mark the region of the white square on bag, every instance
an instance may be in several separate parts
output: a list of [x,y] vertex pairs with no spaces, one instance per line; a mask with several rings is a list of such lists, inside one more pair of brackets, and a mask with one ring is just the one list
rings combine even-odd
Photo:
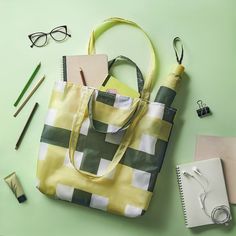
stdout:
[[98,209],[105,211],[107,210],[108,202],[109,204],[109,199],[105,197],[94,194],[93,193],[91,199],[90,203],[90,207]]
[[145,190],[149,189],[148,188],[151,176],[151,174],[147,172],[141,170],[133,169],[132,184],[135,187]]
[[80,130],[80,134],[87,135],[88,133],[89,128],[90,124],[90,122],[89,118],[86,118],[82,123]]
[[[98,175],[100,176],[101,175],[105,172],[109,165],[111,161],[101,158],[98,169],[97,174]],[[105,177],[109,179],[113,179],[114,178],[115,170],[115,169],[112,171],[107,175]]]
[[59,199],[69,201],[71,202],[72,200],[74,189],[73,187],[61,184],[57,184],[56,189],[56,195]]
[[[81,165],[83,156],[83,152],[75,151],[74,156],[74,162],[76,169],[79,169]],[[74,166],[73,166],[69,157],[69,149],[68,149],[65,156],[64,165],[70,168],[74,168]]]
[[66,82],[64,81],[56,81],[54,86],[54,90],[60,92],[62,92],[63,93],[65,88]]
[[127,204],[125,208],[125,216],[132,217],[136,217],[141,215],[142,213],[142,209],[131,205]]
[[140,141],[139,150],[149,154],[154,155],[155,153],[155,147],[157,140],[157,138],[153,136],[145,134],[143,134],[140,139]]
[[115,100],[114,104],[113,106],[117,108],[124,109],[128,109],[126,110],[130,109],[130,108],[132,104],[132,99],[128,97],[121,96],[117,94]]
[[164,113],[164,111],[165,105],[160,103],[150,103],[148,106],[147,116],[153,117],[156,118],[163,119]]
[[110,125],[109,123],[107,130],[107,132],[117,132],[117,129],[118,131],[121,127],[113,125]]
[[39,158],[38,156],[39,160],[45,160],[48,148],[48,144],[46,143],[41,142],[40,144],[39,153]]
[[45,122],[46,125],[53,126],[55,122],[57,111],[56,109],[50,108],[47,113],[47,114]]

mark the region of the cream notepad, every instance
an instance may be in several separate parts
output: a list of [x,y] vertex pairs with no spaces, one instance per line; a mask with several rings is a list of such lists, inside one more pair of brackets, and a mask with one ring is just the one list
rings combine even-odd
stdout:
[[[186,227],[190,228],[203,225],[214,224],[213,220],[210,216],[216,207],[221,206],[225,206],[230,216],[229,205],[225,183],[221,161],[218,157],[214,159],[199,161],[180,165],[176,166],[177,176],[180,192]],[[205,188],[207,193],[204,203],[205,207],[205,212],[202,208],[199,197],[203,192],[203,187]],[[193,167],[197,168],[202,175],[197,174],[193,171]],[[190,173],[193,177],[189,176],[185,176],[183,173],[184,171]],[[220,217],[226,217],[225,214]]]
[[215,136],[199,135],[197,138],[195,154],[195,160],[204,160],[217,157],[221,158],[222,160],[226,183],[229,198],[229,202],[235,204],[236,204],[236,137],[223,137]]
[[95,55],[81,55],[67,56],[63,56],[63,79],[64,81],[68,81],[76,84],[80,84],[83,85],[82,80],[80,73],[80,68],[82,69],[86,82],[87,85],[91,87],[100,88],[104,81],[108,75],[108,60],[107,55],[101,54],[97,54]]

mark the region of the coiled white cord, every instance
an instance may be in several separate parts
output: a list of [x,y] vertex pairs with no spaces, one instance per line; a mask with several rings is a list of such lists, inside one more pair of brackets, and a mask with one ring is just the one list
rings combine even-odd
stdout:
[[209,187],[209,182],[207,178],[201,174],[200,176],[205,180],[206,186],[197,178],[195,176],[184,171],[183,174],[187,177],[191,177],[199,184],[203,191],[199,196],[199,201],[201,208],[208,217],[212,219],[212,221],[216,224],[223,224],[228,225],[231,219],[231,215],[229,207],[222,205],[214,207],[210,214],[207,211],[205,202],[206,200]]

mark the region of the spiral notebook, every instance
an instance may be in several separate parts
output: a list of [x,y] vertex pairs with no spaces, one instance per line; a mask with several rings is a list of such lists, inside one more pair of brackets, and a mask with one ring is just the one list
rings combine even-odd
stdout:
[[119,95],[127,96],[135,98],[139,98],[139,93],[114,77],[109,75],[108,74],[108,59],[107,55],[103,54],[98,54],[94,55],[81,55],[63,56],[63,80],[66,81],[71,82],[75,84],[79,84],[83,85],[83,83],[80,72],[80,68],[82,69],[87,86],[93,87],[105,92],[116,93],[121,94]]
[[[231,216],[230,212],[228,199],[222,167],[221,161],[218,157],[214,159],[200,161],[184,164],[179,165],[176,167],[177,177],[180,193],[181,200],[184,216],[185,224],[187,228],[211,224],[215,224],[214,223],[211,217],[206,214],[209,214],[210,216],[214,209],[219,206],[225,206],[228,210]],[[208,185],[208,189],[205,201],[205,207],[206,213],[201,207],[199,196],[203,191],[201,186],[199,182],[204,185]],[[196,167],[200,171],[201,175],[196,174],[193,170],[193,167]],[[190,173],[194,178],[186,176],[182,173],[185,171]]]
[[87,85],[91,87],[98,88],[102,85],[108,74],[108,60],[107,55],[103,54],[98,54],[94,55],[79,55],[63,56],[63,80],[71,82],[75,84],[79,84],[83,85],[81,76],[80,72],[80,68],[82,69]]

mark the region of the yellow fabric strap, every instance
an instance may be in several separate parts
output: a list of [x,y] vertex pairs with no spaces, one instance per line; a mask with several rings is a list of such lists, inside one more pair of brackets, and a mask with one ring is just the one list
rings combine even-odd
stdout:
[[[152,87],[152,83],[156,77],[157,64],[155,50],[153,44],[151,40],[145,31],[139,26],[135,23],[131,21],[119,18],[111,18],[106,20],[98,27],[93,31],[90,37],[88,49],[88,54],[95,54],[95,42],[98,37],[104,32],[110,28],[118,24],[126,24],[137,28],[143,32],[149,43],[151,50],[151,67],[147,76],[144,83],[144,87],[141,95],[141,99],[139,100],[138,109],[136,116],[124,135],[122,141],[117,150],[110,164],[103,174],[99,176],[83,170],[77,170],[82,174],[88,177],[98,180],[105,176],[113,170],[118,164],[123,156],[129,145],[132,138],[132,134],[136,126],[141,118],[145,113],[147,109],[147,105],[146,100],[149,100]],[[74,160],[74,155],[79,135],[80,127],[81,127],[88,103],[90,97],[92,93],[92,89],[90,92],[86,91],[82,92],[81,99],[73,124],[69,145],[69,154],[71,162],[75,167]]]
[[140,101],[138,109],[139,110],[137,115],[125,133],[123,137],[122,141],[117,150],[111,162],[107,168],[102,175],[98,176],[93,174],[90,174],[90,176],[100,178],[107,175],[108,174],[113,171],[113,170],[119,163],[128,147],[130,143],[132,137],[132,133],[133,133],[138,122],[147,110],[147,103],[141,100]]
[[[81,90],[81,94],[79,100],[78,98],[78,103],[79,105],[73,121],[71,134],[69,144],[69,157],[72,164],[74,165],[75,169],[76,169],[74,161],[74,155],[76,148],[80,130],[82,123],[84,119],[88,104],[88,102],[94,90],[90,88],[83,86]],[[77,171],[81,172],[80,170]]]
[[151,51],[151,64],[150,69],[145,79],[143,91],[141,95],[141,98],[145,100],[149,100],[151,91],[152,91],[152,84],[156,78],[157,74],[157,67],[156,54],[153,43],[152,42],[147,33],[138,25],[134,22],[125,19],[119,18],[110,18],[106,20],[102,23],[102,24],[92,31],[89,42],[88,49],[88,54],[95,54],[95,42],[99,37],[99,36],[107,30],[116,25],[121,24],[126,24],[134,27],[142,31],[144,34],[149,43],[149,44]]

